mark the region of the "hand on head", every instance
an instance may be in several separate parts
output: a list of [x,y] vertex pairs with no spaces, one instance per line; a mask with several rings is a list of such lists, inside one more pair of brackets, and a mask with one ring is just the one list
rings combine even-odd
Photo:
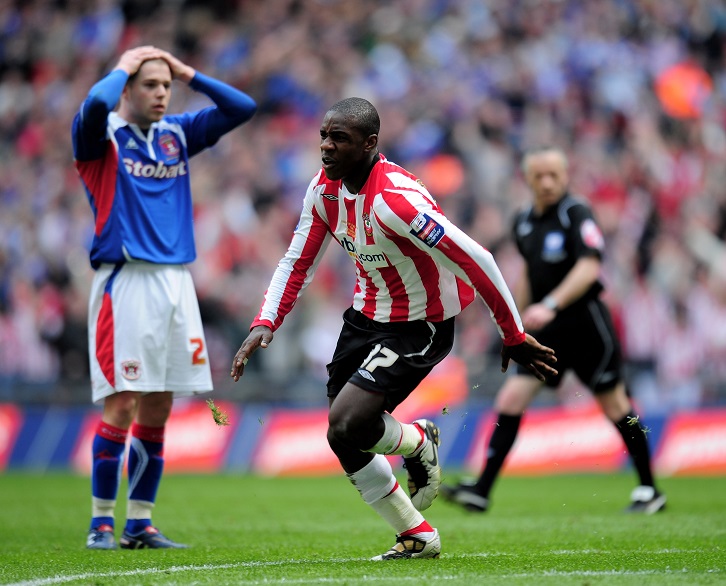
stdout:
[[137,73],[142,64],[147,61],[157,59],[163,59],[168,64],[172,74],[172,78],[187,83],[193,78],[196,72],[194,68],[183,63],[169,52],[150,45],[146,45],[127,50],[123,53],[116,67],[125,71],[130,75]]
[[195,69],[190,66],[185,64],[168,52],[163,50],[160,50],[161,57],[167,62],[171,70],[172,77],[181,81],[187,83],[193,78],[196,72]]
[[135,74],[144,62],[149,60],[162,58],[162,51],[155,47],[147,45],[127,50],[121,56],[115,69],[120,69],[126,71],[130,76]]

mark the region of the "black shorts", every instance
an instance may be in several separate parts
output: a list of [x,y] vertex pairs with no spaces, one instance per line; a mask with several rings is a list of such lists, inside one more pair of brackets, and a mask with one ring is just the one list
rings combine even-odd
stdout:
[[[612,389],[622,378],[622,360],[620,346],[608,308],[599,300],[595,299],[567,308],[559,314],[556,319],[540,331],[530,332],[540,343],[554,349],[556,353],[558,376],[547,376],[546,384],[551,387],[557,387],[568,370],[572,370],[583,384],[596,394]],[[517,374],[532,374],[518,364]]]
[[454,317],[442,322],[428,322],[421,320],[410,322],[380,323],[374,321],[350,307],[343,315],[344,322],[332,360],[327,366],[328,377],[327,392],[328,397],[335,397],[346,383],[350,382],[368,391],[382,393],[386,396],[386,410],[390,412],[406,398],[441,360],[451,351],[454,340]]

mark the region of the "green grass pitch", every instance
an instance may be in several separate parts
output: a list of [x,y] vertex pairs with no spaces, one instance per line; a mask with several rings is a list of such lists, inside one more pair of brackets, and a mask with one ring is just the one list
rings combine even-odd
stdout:
[[[188,550],[89,551],[84,548],[89,512],[89,479],[68,474],[35,475],[11,472],[0,476],[0,584],[47,585],[55,584],[114,585],[200,584],[269,585],[463,585],[673,585],[726,584],[726,478],[667,478],[660,481],[669,498],[667,511],[653,516],[635,516],[622,513],[635,479],[633,474],[501,478],[495,488],[493,508],[485,514],[466,513],[439,499],[424,515],[441,532],[443,552],[439,560],[367,561],[394,543],[393,532],[361,499],[343,476],[318,478],[266,478],[244,475],[167,476],[162,483],[153,521],[172,538],[192,545]],[[117,509],[117,539],[124,518],[125,504],[121,500]]]

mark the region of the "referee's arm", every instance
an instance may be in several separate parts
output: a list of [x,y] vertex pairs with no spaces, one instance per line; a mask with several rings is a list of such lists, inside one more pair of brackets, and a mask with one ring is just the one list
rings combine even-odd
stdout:
[[520,274],[512,289],[513,295],[517,306],[521,311],[531,304],[531,290],[526,263],[522,263],[520,270]]
[[549,293],[547,297],[552,298],[558,311],[561,310],[574,303],[587,293],[599,277],[601,266],[601,262],[598,256],[592,255],[579,258],[575,264],[558,286]]

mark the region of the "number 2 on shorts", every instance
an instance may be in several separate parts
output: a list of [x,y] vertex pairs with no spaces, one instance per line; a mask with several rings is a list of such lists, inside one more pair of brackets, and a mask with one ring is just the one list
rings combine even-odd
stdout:
[[[399,355],[388,348],[382,347],[380,343],[376,345],[361,366],[371,373],[378,367],[387,367],[392,365],[398,359]],[[375,355],[380,354],[379,357]]]
[[188,341],[195,347],[192,357],[192,364],[197,365],[206,364],[206,358],[202,354],[204,351],[204,343],[203,339],[199,338],[192,338]]

